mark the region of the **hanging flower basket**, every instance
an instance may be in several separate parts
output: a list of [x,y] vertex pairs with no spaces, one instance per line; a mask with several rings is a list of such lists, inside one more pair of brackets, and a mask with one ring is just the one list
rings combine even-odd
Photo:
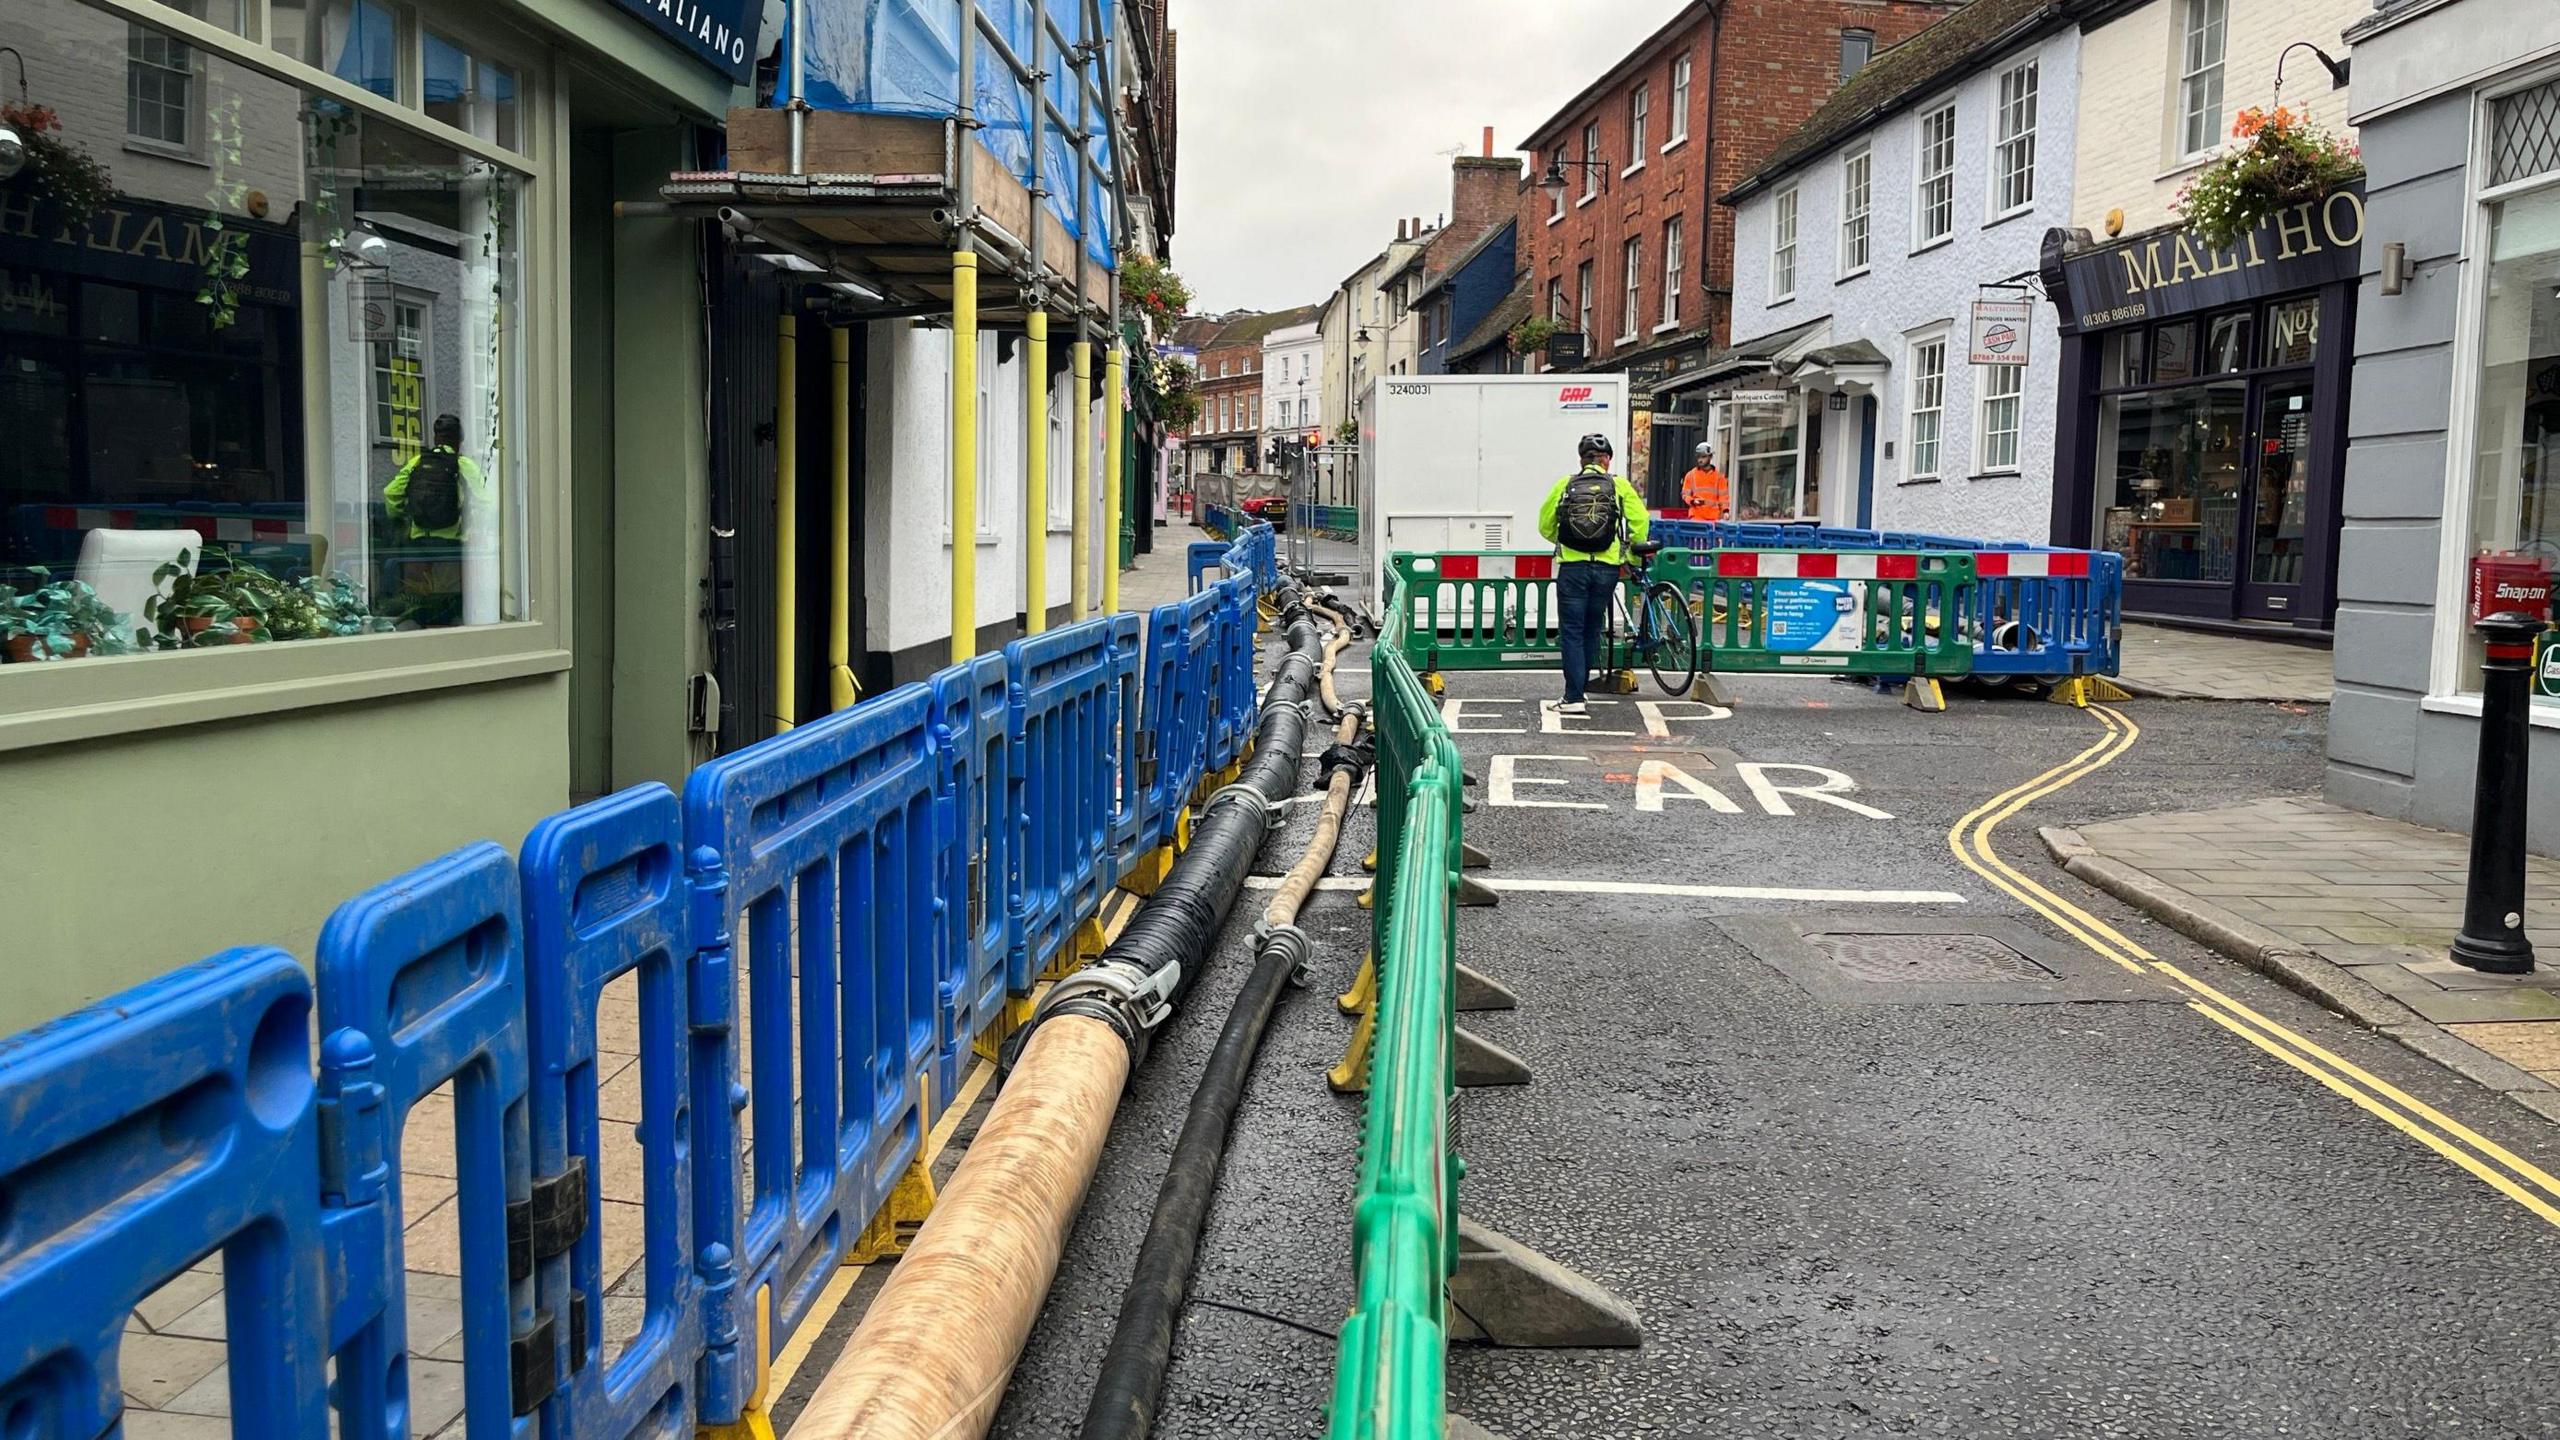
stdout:
[[2216,249],[2230,247],[2264,219],[2288,207],[2316,199],[2365,175],[2359,148],[2312,124],[2307,117],[2280,105],[2269,112],[2253,106],[2238,113],[2231,134],[2241,142],[2215,158],[2183,187],[2172,205],[2199,240]]
[[1507,337],[1509,348],[1515,354],[1530,354],[1543,349],[1551,338],[1561,330],[1561,325],[1552,319],[1537,317],[1522,320],[1509,331]]
[[18,132],[27,150],[27,165],[19,183],[28,184],[55,207],[63,226],[76,231],[85,229],[92,215],[115,199],[115,186],[107,168],[84,149],[62,139],[60,118],[49,106],[20,102],[0,105],[0,120]]

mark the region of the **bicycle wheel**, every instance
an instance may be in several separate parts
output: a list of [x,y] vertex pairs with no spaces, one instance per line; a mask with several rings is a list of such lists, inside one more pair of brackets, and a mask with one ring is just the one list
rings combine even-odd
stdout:
[[1644,624],[1651,637],[1648,659],[1655,681],[1667,696],[1685,696],[1695,679],[1699,661],[1699,650],[1693,618],[1682,590],[1666,580],[1649,584],[1643,592]]

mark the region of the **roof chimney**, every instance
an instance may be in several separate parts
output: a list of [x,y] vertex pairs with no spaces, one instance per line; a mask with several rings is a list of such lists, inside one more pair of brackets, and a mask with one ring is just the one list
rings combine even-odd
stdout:
[[1494,127],[1489,125],[1482,128],[1481,157],[1490,159],[1494,153]]
[[1398,222],[1398,228],[1396,234],[1397,241],[1401,242],[1408,238],[1407,222],[1400,218]]

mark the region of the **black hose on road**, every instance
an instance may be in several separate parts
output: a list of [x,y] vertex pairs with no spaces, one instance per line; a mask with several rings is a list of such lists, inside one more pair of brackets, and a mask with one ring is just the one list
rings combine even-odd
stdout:
[[[1168,1166],[1081,1430],[1082,1440],[1145,1440],[1150,1435],[1171,1357],[1175,1325],[1185,1305],[1205,1223],[1241,1099],[1271,1016],[1309,957],[1309,942],[1294,923],[1299,905],[1331,858],[1350,795],[1368,766],[1368,752],[1355,741],[1364,717],[1347,716],[1323,758],[1328,778],[1326,807],[1306,854],[1292,870],[1258,932],[1255,965],[1234,1002],[1199,1082]],[[1280,711],[1266,708],[1266,725]],[[1288,765],[1293,789],[1296,766]]]

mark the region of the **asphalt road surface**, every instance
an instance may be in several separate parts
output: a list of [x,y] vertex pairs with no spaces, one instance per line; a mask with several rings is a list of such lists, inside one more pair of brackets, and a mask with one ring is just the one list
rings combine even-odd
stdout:
[[[2560,1230],[2325,1086],[2216,1024],[2166,981],[2122,971],[1956,861],[1947,832],[1984,801],[2089,748],[2105,731],[2090,712],[1954,691],[1942,716],[1825,680],[1743,680],[1736,711],[1604,701],[1576,728],[1546,719],[1549,676],[1455,676],[1450,691],[1481,806],[1467,826],[1503,883],[1558,882],[1462,915],[1464,953],[1520,992],[1518,1011],[1467,1018],[1535,1067],[1531,1086],[1467,1093],[1460,1109],[1467,1213],[1607,1283],[1642,1313],[1646,1341],[1636,1351],[1453,1351],[1452,1407],[1507,1436],[2536,1436],[2560,1434]],[[1321,982],[1287,1001],[1272,1031],[1231,1152],[1157,1434],[1168,1437],[1320,1435],[1350,1282],[1348,1241],[1359,1106],[1322,1085],[1350,1027],[1330,1003],[1358,960],[1368,917],[1335,891],[1309,908]],[[2263,705],[2133,702],[2145,736],[2126,756],[2005,822],[1998,844],[2007,861],[2230,996],[2533,1161],[2560,1162],[2552,1128],[2401,1049],[2204,952],[2060,874],[2034,842],[2033,827],[2317,789],[2323,713]],[[1206,979],[1134,1081],[1062,1271],[994,1433],[1015,1438],[1073,1434],[1193,1081],[1245,966],[1253,891]],[[1290,864],[1308,825],[1297,818],[1264,851],[1266,873]],[[1334,873],[1353,875],[1370,833],[1359,812]],[[1874,979],[1919,969],[1960,990]],[[1667,893],[1594,893],[1592,882],[1668,887]]]

